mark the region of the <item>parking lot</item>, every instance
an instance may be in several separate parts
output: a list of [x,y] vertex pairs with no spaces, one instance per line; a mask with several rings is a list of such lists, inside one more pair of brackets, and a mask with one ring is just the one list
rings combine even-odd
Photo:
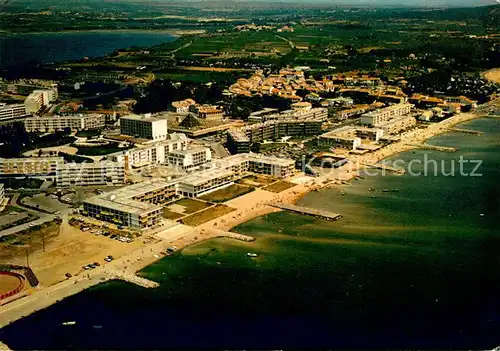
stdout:
[[70,206],[59,201],[56,195],[37,194],[32,196],[26,197],[21,200],[21,203],[32,207],[38,209],[43,210],[50,213],[54,213],[68,209]]

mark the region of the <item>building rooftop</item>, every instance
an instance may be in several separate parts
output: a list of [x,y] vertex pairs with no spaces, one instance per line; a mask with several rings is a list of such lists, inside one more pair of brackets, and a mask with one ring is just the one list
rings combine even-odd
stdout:
[[218,178],[233,175],[233,172],[227,169],[214,168],[216,169],[211,169],[204,171],[199,172],[195,174],[182,178],[179,183],[191,185],[196,186],[207,182],[208,181]]
[[120,118],[121,119],[134,120],[138,121],[139,120],[150,122],[152,122],[166,120],[166,117],[147,115],[149,114],[144,115],[140,115],[132,114],[131,115],[127,115]]
[[146,202],[142,202],[138,200],[134,200],[134,198],[156,190],[160,190],[175,184],[175,182],[171,182],[169,183],[161,181],[149,181],[135,184],[97,196],[85,200],[86,203],[131,213],[138,214],[142,214],[144,213],[162,209],[162,206],[151,204]]

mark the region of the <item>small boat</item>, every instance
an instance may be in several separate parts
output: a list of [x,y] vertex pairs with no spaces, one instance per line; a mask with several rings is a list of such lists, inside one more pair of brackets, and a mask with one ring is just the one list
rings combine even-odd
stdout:
[[484,213],[481,213],[480,216],[483,217],[484,215]]
[[61,324],[67,326],[70,325],[75,325],[76,323],[76,321],[66,321],[68,322],[64,322]]
[[247,253],[247,256],[250,257],[256,257],[259,256],[255,253]]
[[96,329],[101,329],[102,327],[102,325],[94,325],[93,328]]
[[390,189],[383,189],[383,192],[390,192]]

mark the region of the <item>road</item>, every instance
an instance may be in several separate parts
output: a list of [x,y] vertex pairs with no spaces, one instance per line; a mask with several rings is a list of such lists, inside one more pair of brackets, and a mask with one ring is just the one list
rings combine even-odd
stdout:
[[35,216],[39,217],[39,219],[16,226],[0,231],[0,237],[10,235],[30,228],[30,226],[39,225],[52,221],[55,217],[53,215],[40,212],[25,208],[21,205],[19,205],[17,201],[19,197],[19,194],[15,194],[12,196],[11,203],[13,205],[22,208],[28,213]]

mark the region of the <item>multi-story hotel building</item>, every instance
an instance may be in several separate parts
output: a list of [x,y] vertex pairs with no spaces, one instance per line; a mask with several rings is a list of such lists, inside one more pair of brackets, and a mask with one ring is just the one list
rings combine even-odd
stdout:
[[289,119],[268,121],[263,123],[252,124],[241,128],[228,131],[226,138],[227,147],[231,153],[241,153],[248,152],[251,144],[268,140],[275,140],[287,136],[311,136],[320,134],[323,120],[311,118],[306,120]]
[[283,120],[285,119],[290,120],[294,119],[299,120],[315,119],[323,121],[326,121],[328,117],[328,109],[324,108],[314,108],[307,110],[292,110],[284,111],[280,113],[269,114],[253,115],[249,116],[248,121],[252,123],[258,123],[275,120]]
[[186,171],[192,171],[200,168],[205,165],[211,161],[211,152],[209,148],[203,147],[196,147],[191,149],[181,150],[177,150],[168,152],[167,158],[167,164],[173,166],[179,167]]
[[150,139],[156,141],[166,140],[168,135],[167,126],[167,118],[153,117],[149,114],[144,115],[129,115],[120,118],[120,134],[132,136],[138,138]]
[[412,110],[413,105],[408,103],[400,103],[378,110],[369,112],[361,116],[361,124],[366,125],[373,126],[377,126],[382,123],[389,121],[390,119],[408,114]]
[[58,165],[56,172],[56,182],[58,187],[81,186],[104,185],[110,186],[123,184],[125,181],[125,171],[123,163],[108,161],[103,161],[95,163],[70,163]]
[[227,131],[226,144],[227,148],[231,154],[246,153],[250,152],[250,143],[251,145],[250,139],[244,132],[239,129],[232,129]]
[[212,169],[200,172],[181,179],[178,184],[178,191],[180,195],[193,198],[221,188],[231,184],[237,179],[237,174],[227,169]]
[[382,123],[377,126],[384,131],[384,134],[388,134],[393,135],[410,128],[415,126],[417,122],[415,118],[411,116],[400,116],[402,117],[395,118],[383,123]]
[[31,93],[27,97],[24,102],[25,107],[28,114],[35,114],[39,112],[43,107],[48,106],[52,102],[56,100],[58,95],[57,90],[57,86],[56,88],[35,90]]
[[361,138],[354,135],[354,130],[348,129],[350,130],[336,130],[323,134],[318,137],[318,145],[328,146],[335,147],[344,148],[350,150],[356,150],[361,144]]
[[183,134],[177,133],[173,133],[169,135],[169,139],[151,144],[140,145],[136,148],[108,155],[107,158],[114,161],[123,162],[125,166],[125,170],[128,170],[132,167],[141,167],[146,165],[159,164],[164,164],[168,162],[168,153],[180,150],[187,150],[188,147],[191,140]]
[[9,178],[7,177],[18,178],[31,177],[43,179],[56,179],[58,167],[64,163],[64,159],[61,157],[39,157],[37,158],[18,158],[6,159],[0,158],[0,177]]
[[6,121],[14,119],[26,117],[27,113],[26,114],[26,109],[24,104],[10,104],[0,103],[0,121]]
[[74,131],[89,130],[101,129],[105,127],[105,116],[100,114],[81,114],[79,115],[55,116],[42,117],[38,116],[29,117],[25,121],[25,128],[27,132],[48,132],[61,131],[67,129]]
[[162,218],[163,203],[174,199],[177,195],[176,183],[156,182],[142,182],[127,187],[84,200],[83,209],[83,214],[101,220],[128,227],[139,230],[149,228],[159,224]]

